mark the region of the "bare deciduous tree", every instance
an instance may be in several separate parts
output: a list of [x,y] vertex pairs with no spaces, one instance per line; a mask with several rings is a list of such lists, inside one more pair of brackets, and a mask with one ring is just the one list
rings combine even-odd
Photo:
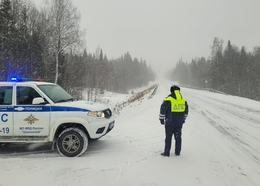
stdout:
[[81,44],[83,40],[81,38],[82,35],[80,31],[80,14],[78,10],[72,4],[71,0],[50,0],[52,1],[47,1],[48,11],[47,19],[49,23],[50,27],[48,29],[50,49],[55,57],[55,83],[57,83],[59,75],[59,67],[60,61],[59,57],[62,52],[67,52],[75,50]]

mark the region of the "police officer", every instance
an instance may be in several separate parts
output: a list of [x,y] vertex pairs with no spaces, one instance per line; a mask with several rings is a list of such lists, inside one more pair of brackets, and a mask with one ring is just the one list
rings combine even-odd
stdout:
[[171,145],[172,141],[172,137],[174,134],[175,142],[175,156],[179,156],[181,151],[182,135],[182,126],[186,119],[188,115],[188,106],[187,102],[182,96],[180,92],[180,87],[173,85],[170,89],[171,93],[170,95],[166,97],[161,105],[160,110],[159,119],[161,124],[166,126],[165,127],[165,132],[166,136],[165,141],[165,145],[164,152],[160,154],[163,156],[170,156]]

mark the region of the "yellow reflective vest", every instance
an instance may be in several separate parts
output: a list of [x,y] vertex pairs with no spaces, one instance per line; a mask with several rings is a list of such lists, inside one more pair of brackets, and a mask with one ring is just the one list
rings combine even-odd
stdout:
[[164,99],[164,101],[170,101],[171,103],[171,112],[178,113],[185,112],[186,107],[185,103],[186,101],[181,95],[179,90],[175,90],[174,92],[176,96],[176,99],[172,98],[174,97],[169,96]]

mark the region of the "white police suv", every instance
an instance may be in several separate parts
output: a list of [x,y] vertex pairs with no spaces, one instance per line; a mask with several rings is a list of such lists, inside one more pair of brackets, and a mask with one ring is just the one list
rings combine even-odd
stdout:
[[114,126],[114,119],[111,110],[106,106],[100,103],[84,101],[74,101],[71,95],[58,85],[53,83],[44,82],[31,79],[24,79],[12,78],[12,81],[8,82],[0,82],[0,142],[22,143],[53,142],[53,150],[56,144],[56,146],[60,154],[69,157],[79,156],[86,151],[89,139],[97,139],[107,134]]

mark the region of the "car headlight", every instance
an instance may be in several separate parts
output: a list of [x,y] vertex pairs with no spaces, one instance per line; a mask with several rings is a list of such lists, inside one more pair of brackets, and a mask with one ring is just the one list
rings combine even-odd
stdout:
[[104,112],[100,111],[92,111],[88,112],[89,117],[90,116],[94,116],[98,118],[104,118],[105,116]]

